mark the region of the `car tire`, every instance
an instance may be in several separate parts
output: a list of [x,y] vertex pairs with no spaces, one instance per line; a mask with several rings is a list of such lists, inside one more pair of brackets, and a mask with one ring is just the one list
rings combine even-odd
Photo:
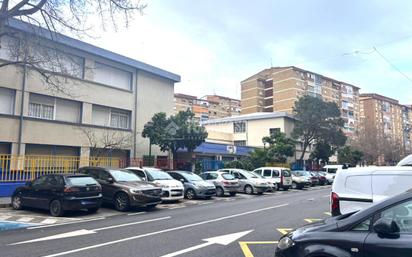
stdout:
[[272,192],[278,191],[278,185],[276,184],[274,184],[272,188]]
[[192,200],[196,198],[196,193],[193,189],[189,188],[186,192],[185,194],[185,198],[189,200]]
[[283,187],[284,192],[285,191],[288,191],[289,189],[289,187]]
[[263,195],[264,192],[257,192],[258,195]]
[[235,197],[237,193],[235,192],[230,192],[230,196],[234,197],[234,195]]
[[297,183],[293,182],[292,183],[292,184],[291,188],[295,190],[299,188],[297,187],[299,187]]
[[60,217],[64,215],[64,212],[62,204],[60,200],[55,199],[50,202],[49,209],[51,215],[55,217]]
[[120,193],[116,194],[113,200],[113,203],[116,210],[124,212],[124,211],[128,211],[130,207],[130,201],[129,196],[125,193]]
[[87,208],[87,212],[90,214],[93,214],[98,212],[99,208],[90,208],[88,210]]
[[147,204],[146,209],[153,209],[158,205],[156,204],[150,204],[152,205],[148,205]]
[[282,188],[279,183],[278,185],[277,183],[277,189],[279,192],[281,188]]
[[247,194],[253,194],[254,193],[253,190],[252,186],[248,185],[247,184],[244,188],[244,192]]
[[21,201],[21,193],[17,193],[17,194],[13,196],[11,201],[12,205],[12,208],[15,210],[22,210],[23,208]]
[[224,192],[223,188],[219,187],[217,187],[216,190],[216,196],[221,197],[223,197],[224,196]]

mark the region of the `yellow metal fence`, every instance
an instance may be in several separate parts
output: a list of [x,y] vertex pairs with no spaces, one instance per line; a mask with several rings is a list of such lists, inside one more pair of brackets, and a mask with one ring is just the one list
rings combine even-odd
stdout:
[[95,166],[119,168],[124,166],[125,160],[120,158],[100,157],[91,157],[83,158],[75,156],[36,156],[32,155],[28,156],[6,155],[0,155],[0,182],[16,182],[29,181],[46,174],[69,173],[75,173],[79,167],[86,166]]

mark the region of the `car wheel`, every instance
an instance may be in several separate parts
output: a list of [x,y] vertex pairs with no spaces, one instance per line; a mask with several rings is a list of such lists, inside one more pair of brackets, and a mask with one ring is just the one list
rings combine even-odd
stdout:
[[277,191],[278,191],[278,185],[276,184],[274,184],[272,188],[272,192]]
[[19,210],[23,209],[23,207],[21,201],[21,195],[19,192],[18,194],[12,197],[12,208],[15,210]]
[[285,191],[288,191],[289,189],[289,187],[283,187],[284,192]]
[[194,190],[192,189],[188,189],[186,192],[186,193],[185,197],[189,200],[192,200],[196,198],[196,194]]
[[237,193],[235,192],[230,192],[230,196],[233,196],[231,197],[236,196]]
[[49,207],[50,214],[55,217],[59,217],[64,215],[64,212],[63,207],[60,200],[52,200]]
[[90,214],[96,213],[99,209],[100,208],[90,208],[86,210],[88,211],[87,212]]
[[264,192],[259,192],[256,194],[260,195],[263,195]]
[[114,201],[114,206],[116,210],[121,211],[127,211],[130,207],[130,200],[127,194],[123,193],[119,193],[115,196]]
[[281,188],[282,188],[279,183],[278,185],[277,183],[277,189],[279,192]]
[[147,205],[146,208],[149,209],[154,209],[157,205],[158,204],[153,204],[151,205]]
[[297,189],[298,187],[297,183],[293,182],[292,183],[292,189]]
[[244,189],[244,192],[247,194],[253,194],[253,189],[250,185],[246,185]]
[[224,191],[221,187],[217,187],[216,190],[216,196],[220,197],[224,196]]

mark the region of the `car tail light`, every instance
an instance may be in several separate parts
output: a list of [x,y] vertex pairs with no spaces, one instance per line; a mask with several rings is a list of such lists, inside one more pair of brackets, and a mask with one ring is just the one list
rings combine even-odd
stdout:
[[332,192],[331,195],[331,212],[332,216],[336,216],[341,215],[340,211],[340,207],[339,196],[334,192]]
[[65,193],[72,193],[81,191],[78,189],[80,188],[72,187],[65,187],[64,190]]

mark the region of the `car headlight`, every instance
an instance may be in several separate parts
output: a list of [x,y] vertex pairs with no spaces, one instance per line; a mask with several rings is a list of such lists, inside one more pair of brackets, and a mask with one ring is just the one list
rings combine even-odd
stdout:
[[287,237],[283,237],[278,243],[277,247],[282,250],[283,250],[287,249],[291,247],[295,244],[293,240],[291,238]]
[[142,194],[142,191],[140,190],[131,188],[130,190],[129,188],[130,193],[135,194]]

